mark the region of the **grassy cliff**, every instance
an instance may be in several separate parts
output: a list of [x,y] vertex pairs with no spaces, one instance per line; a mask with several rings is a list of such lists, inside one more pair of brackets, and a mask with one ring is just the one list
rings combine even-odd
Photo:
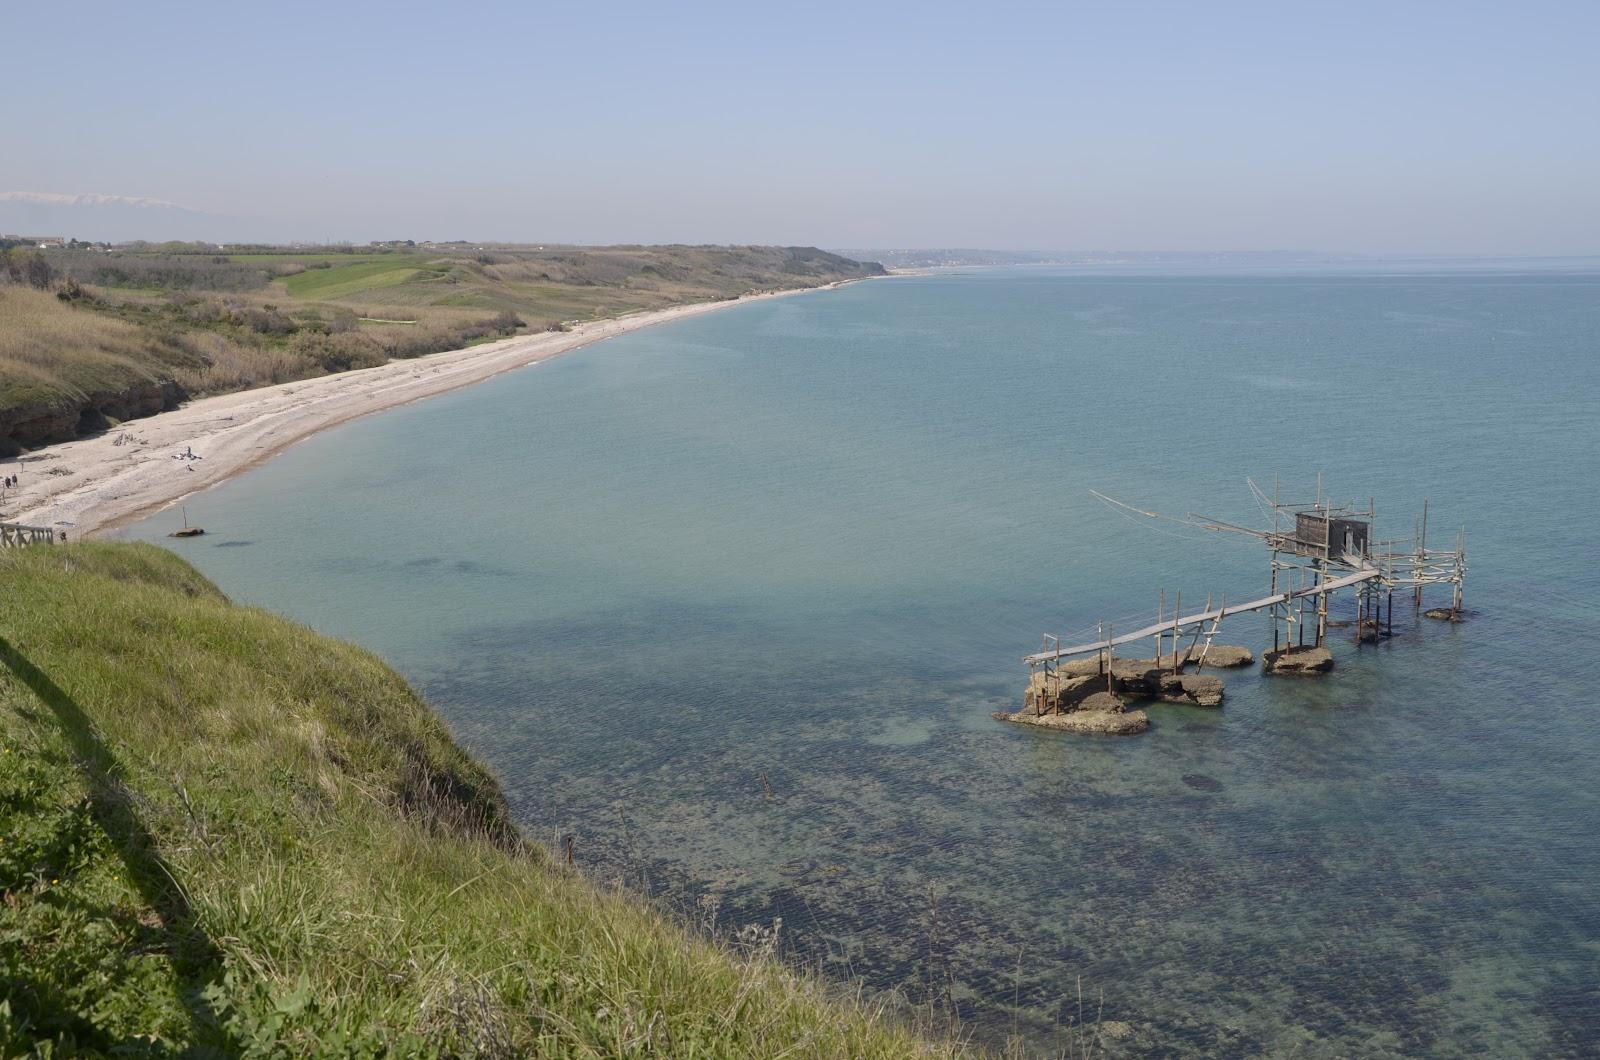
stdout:
[[882,269],[806,247],[642,247],[390,246],[279,251],[269,247],[222,255],[215,248],[181,245],[121,247],[0,248],[0,455],[69,439],[109,423],[159,411],[181,399],[291,381],[464,346],[529,330],[560,329],[576,322],[686,303],[729,299],[751,293],[817,286],[882,273]]
[[517,833],[495,779],[453,743],[445,727],[394,672],[370,654],[258,610],[234,606],[182,560],[148,545],[82,544],[0,552],[0,1054],[500,1055],[673,1057],[794,1056],[909,1057],[957,1053],[897,1028],[881,1013],[783,969],[758,936],[741,948],[713,944],[668,921],[635,898],[599,889]]

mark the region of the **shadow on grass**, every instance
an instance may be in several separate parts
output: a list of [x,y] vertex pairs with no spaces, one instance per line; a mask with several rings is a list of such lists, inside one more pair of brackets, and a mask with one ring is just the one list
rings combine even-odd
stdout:
[[[204,988],[221,977],[221,953],[199,924],[188,901],[136,811],[132,795],[120,778],[117,760],[96,735],[92,723],[76,702],[45,673],[37,668],[8,641],[0,637],[0,660],[53,712],[89,782],[92,816],[113,842],[130,878],[148,906],[159,916],[167,950],[191,1023],[196,1051],[205,1051],[205,1043],[223,1043],[224,1035],[216,1015],[203,995]],[[62,1014],[45,1010],[38,1013],[53,1024]],[[75,1030],[69,1021],[63,1029]]]

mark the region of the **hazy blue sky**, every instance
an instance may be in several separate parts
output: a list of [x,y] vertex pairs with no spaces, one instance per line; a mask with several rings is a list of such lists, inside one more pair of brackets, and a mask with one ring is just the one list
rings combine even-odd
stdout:
[[1600,254],[1600,2],[1267,2],[662,4],[399,3],[10,3],[4,7],[8,91],[0,95],[0,190],[149,196],[218,215],[215,238],[489,238],[565,241],[785,242],[841,246],[1174,249],[1316,248],[1336,251],[1520,254]]

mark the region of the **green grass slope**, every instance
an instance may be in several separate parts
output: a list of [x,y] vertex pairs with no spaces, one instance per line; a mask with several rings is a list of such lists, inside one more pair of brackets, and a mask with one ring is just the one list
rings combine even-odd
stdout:
[[601,890],[519,836],[495,779],[454,744],[444,726],[396,674],[370,654],[260,611],[234,606],[180,559],[148,545],[82,544],[0,552],[0,1035],[0,1054],[667,1057],[807,1056],[900,1057],[956,1054],[957,1046],[930,1043],[784,969],[759,945],[739,951],[702,940],[631,897]]
[[411,282],[420,276],[439,277],[445,269],[430,270],[406,258],[399,261],[382,261],[343,265],[331,268],[310,270],[289,276],[283,281],[288,292],[296,298],[316,300],[330,300]]

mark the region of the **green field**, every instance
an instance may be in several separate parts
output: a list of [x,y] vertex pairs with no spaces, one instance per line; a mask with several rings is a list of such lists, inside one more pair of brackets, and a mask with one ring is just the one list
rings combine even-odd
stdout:
[[332,253],[261,252],[232,254],[226,255],[230,261],[251,264],[311,264],[325,262],[351,264],[382,260],[388,255],[355,255],[347,253]]
[[959,1045],[914,1034],[886,1013],[785,969],[773,956],[777,935],[759,925],[722,944],[661,916],[637,898],[599,887],[516,832],[495,778],[453,743],[443,723],[377,657],[261,611],[235,606],[176,556],[148,545],[74,545],[5,550],[0,563],[0,907],[0,1056],[139,1055],[676,1057],[904,1057],[962,1055]]
[[296,298],[308,300],[336,300],[413,282],[420,278],[439,279],[448,272],[448,266],[429,265],[425,259],[408,257],[400,261],[376,261],[334,266],[326,269],[311,269],[288,277],[283,281],[289,293]]

